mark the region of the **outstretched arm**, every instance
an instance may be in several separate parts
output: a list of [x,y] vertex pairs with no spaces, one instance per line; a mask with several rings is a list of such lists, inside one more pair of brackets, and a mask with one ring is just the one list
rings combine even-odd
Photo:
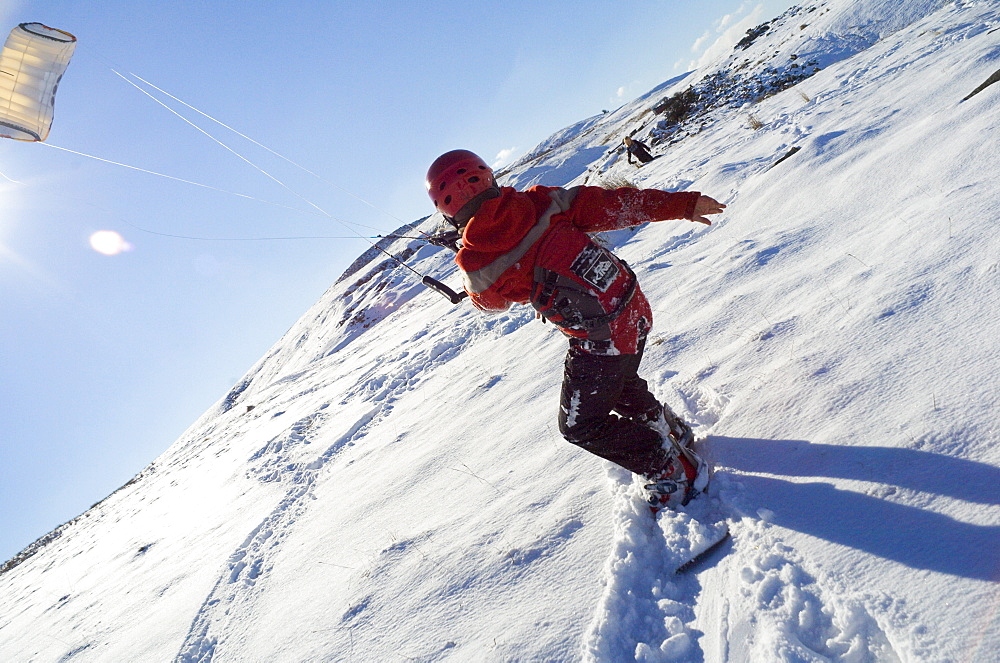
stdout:
[[670,192],[654,189],[640,189],[629,187],[613,189],[591,186],[581,186],[568,190],[575,194],[570,207],[564,214],[572,223],[585,232],[599,232],[640,225],[648,222],[671,219],[693,219],[697,202],[700,197],[699,192]]

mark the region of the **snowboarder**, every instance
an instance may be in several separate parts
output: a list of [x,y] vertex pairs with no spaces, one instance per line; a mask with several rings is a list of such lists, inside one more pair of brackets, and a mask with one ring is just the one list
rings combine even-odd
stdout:
[[632,158],[634,155],[641,165],[651,162],[654,158],[651,154],[648,147],[642,142],[626,136],[623,140],[626,150],[628,163],[633,164]]
[[[489,312],[503,312],[513,303],[530,303],[544,321],[549,321],[569,337],[558,421],[560,432],[570,442],[648,479],[651,506],[682,505],[707,485],[708,469],[688,447],[693,440],[690,429],[670,408],[659,403],[637,372],[652,322],[651,308],[628,265],[587,235],[667,219],[685,219],[710,225],[707,215],[721,213],[726,205],[696,192],[671,193],[654,189],[534,186],[522,192],[496,184],[492,169],[477,155],[467,150],[454,150],[441,155],[429,168],[425,182],[434,205],[457,230],[453,247],[469,298],[477,308]],[[672,441],[664,440],[655,428],[669,425]]]

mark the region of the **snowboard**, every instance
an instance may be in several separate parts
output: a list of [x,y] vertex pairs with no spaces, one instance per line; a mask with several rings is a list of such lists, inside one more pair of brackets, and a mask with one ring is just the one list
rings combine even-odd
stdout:
[[728,520],[723,512],[718,498],[707,492],[698,495],[684,506],[649,509],[657,527],[661,530],[668,553],[668,566],[673,568],[673,574],[682,574],[702,569],[710,563],[723,556],[725,545],[731,538]]
[[[681,574],[701,569],[711,561],[722,555],[722,550],[731,537],[727,519],[722,510],[719,498],[712,493],[711,470],[707,469],[711,480],[705,490],[695,495],[685,506],[673,507],[650,508],[652,513],[663,533],[664,539],[671,556],[675,574]],[[695,440],[689,429],[687,433],[680,441],[667,438],[680,454],[694,447]]]

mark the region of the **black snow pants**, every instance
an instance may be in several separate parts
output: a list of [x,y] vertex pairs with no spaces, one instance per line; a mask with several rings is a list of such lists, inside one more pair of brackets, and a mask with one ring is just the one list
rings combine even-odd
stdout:
[[636,355],[601,355],[587,353],[572,344],[566,356],[558,423],[560,431],[568,441],[594,454],[611,461],[637,474],[651,476],[666,466],[667,458],[660,434],[639,422],[644,416],[657,417],[662,406],[649,390],[646,382],[637,373],[645,344],[641,341]]

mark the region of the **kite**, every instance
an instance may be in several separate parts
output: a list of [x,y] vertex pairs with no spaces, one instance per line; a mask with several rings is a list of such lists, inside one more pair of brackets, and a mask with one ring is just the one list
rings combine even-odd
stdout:
[[0,54],[0,137],[26,141],[44,141],[47,137],[52,123],[56,90],[73,54],[76,44],[76,37],[64,31],[48,27],[40,23],[22,23],[12,30]]

